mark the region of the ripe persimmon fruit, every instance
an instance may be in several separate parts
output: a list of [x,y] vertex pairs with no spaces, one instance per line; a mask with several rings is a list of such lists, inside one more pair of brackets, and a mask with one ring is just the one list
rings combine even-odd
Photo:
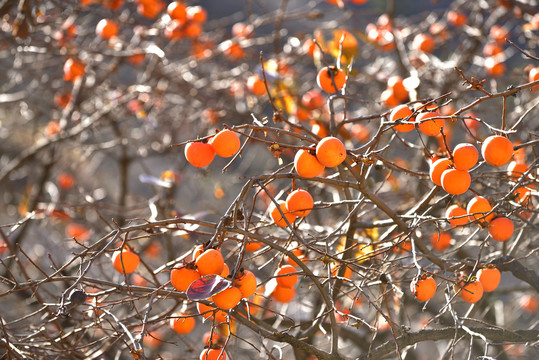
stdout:
[[435,161],[430,167],[429,175],[433,183],[439,186],[442,186],[441,179],[443,173],[451,167],[452,163],[450,159],[446,158],[440,158]]
[[467,22],[468,20],[466,15],[462,13],[456,11],[450,10],[447,14],[447,18],[449,23],[456,27],[460,27],[464,26]]
[[187,18],[188,20],[196,22],[201,23],[205,22],[207,18],[207,13],[205,9],[203,7],[199,6],[188,6],[186,9],[187,14]]
[[321,164],[327,167],[335,167],[342,163],[346,158],[346,149],[342,141],[335,137],[329,136],[331,137],[326,137],[319,141],[316,147],[316,157]]
[[[460,206],[456,204],[454,204],[447,208],[445,215],[451,226],[455,227],[462,226],[467,224],[469,220],[467,214],[468,214],[466,210]],[[457,217],[459,218],[454,218]]]
[[470,174],[466,171],[454,169],[448,169],[442,173],[441,180],[442,186],[445,191],[450,194],[455,195],[459,195],[465,193],[469,188],[471,184],[471,178]]
[[405,88],[403,79],[399,76],[395,75],[388,78],[387,83],[387,89],[391,90],[393,94],[394,97],[400,102],[406,101],[409,97],[408,90]]
[[239,288],[232,286],[212,296],[212,300],[217,307],[223,310],[229,310],[233,308],[238,305],[242,298],[242,293]]
[[498,217],[491,220],[488,229],[489,234],[493,239],[497,241],[502,242],[506,241],[511,238],[514,230],[514,226],[512,221],[509,218],[501,216],[503,217]]
[[318,86],[324,91],[328,93],[336,93],[340,91],[344,85],[346,81],[346,73],[341,69],[334,66],[326,66],[319,70],[316,79]]
[[395,95],[393,90],[391,89],[385,89],[380,95],[380,101],[388,107],[394,107],[400,104],[400,102],[398,99]]
[[186,266],[181,267],[172,269],[170,275],[171,283],[176,290],[183,292],[185,292],[193,282],[201,277],[199,272],[194,267]]
[[118,250],[113,253],[112,258],[113,267],[119,272],[123,274],[125,269],[125,273],[128,274],[133,273],[137,268],[140,262],[140,259],[138,255],[127,248],[122,249],[124,250]]
[[443,251],[449,248],[451,240],[451,234],[448,232],[436,232],[431,235],[431,243],[433,248],[438,251]]
[[457,145],[454,149],[452,153],[453,159],[455,169],[466,171],[472,168],[477,162],[479,157],[479,153],[477,149],[473,144],[466,143],[462,143]]
[[510,161],[513,155],[513,145],[510,140],[503,136],[493,135],[484,140],[481,150],[482,155],[485,161],[490,165],[495,167],[504,165]]
[[74,58],[69,58],[64,64],[63,68],[64,80],[73,82],[80,77],[85,73],[86,64],[79,60]]
[[106,40],[108,40],[114,37],[118,34],[119,30],[119,27],[117,23],[112,20],[108,19],[101,19],[98,23],[96,27],[96,34],[102,38]]
[[254,74],[254,75],[249,76],[247,80],[247,87],[251,92],[254,95],[258,97],[262,96],[266,94],[266,87],[264,81],[258,75]]
[[302,189],[296,189],[287,196],[286,203],[288,210],[293,214],[299,217],[304,217],[308,215],[312,210],[314,205],[314,201],[310,193]]
[[488,267],[480,269],[477,273],[477,278],[481,283],[485,292],[491,292],[497,288],[500,282],[501,278],[501,273],[497,268],[493,267]]
[[205,251],[196,258],[195,263],[197,269],[201,276],[209,275],[214,274],[218,275],[222,273],[224,265],[224,260],[222,255],[220,251],[215,249],[208,249]]
[[187,14],[186,7],[182,2],[178,1],[173,1],[168,5],[167,10],[168,15],[173,19],[178,20],[182,22],[185,22],[187,18]]
[[493,56],[491,57],[487,57],[485,60],[484,65],[486,70],[489,75],[496,77],[502,76],[506,71],[506,66],[502,60],[497,57]]
[[316,89],[313,89],[308,91],[303,95],[301,99],[301,103],[309,110],[314,110],[322,108],[325,105],[326,101],[325,97],[320,91]]
[[199,360],[226,360],[227,358],[224,349],[220,348],[205,348],[201,353],[199,357]]
[[213,161],[215,154],[214,149],[211,144],[197,141],[189,143],[185,146],[185,156],[187,161],[192,165],[196,167],[204,167],[208,165]]
[[[278,207],[272,202],[269,209],[270,215],[273,220],[275,224],[281,227],[287,227],[286,219],[291,225],[295,220],[297,215],[292,214],[288,209],[285,201],[279,200],[281,201],[277,201]],[[285,216],[281,215],[281,211]]]
[[90,229],[86,226],[81,224],[73,223],[71,223],[66,226],[65,232],[66,234],[69,238],[75,238],[77,241],[84,242],[88,241],[90,239],[91,233]]
[[255,275],[251,271],[247,270],[242,270],[236,274],[236,276],[232,284],[233,286],[238,288],[242,294],[242,298],[248,298],[254,294],[256,290],[257,286],[257,281]]
[[210,139],[210,143],[212,147],[216,154],[222,157],[226,158],[234,156],[239,150],[241,145],[239,137],[236,132],[228,129],[225,129],[220,131],[214,136]]
[[423,276],[423,277],[414,282],[410,282],[410,288],[411,292],[417,300],[422,301],[426,301],[432,298],[436,292],[437,286],[435,281],[433,277],[427,276]]
[[492,207],[487,199],[481,196],[476,196],[469,201],[466,209],[469,217],[469,221],[474,221],[478,220],[482,223],[486,222],[487,223],[493,219],[494,215],[493,213],[488,214],[492,209]]
[[[395,107],[392,111],[389,117],[390,121],[395,122],[399,120],[415,121],[415,117],[410,117],[413,113],[411,109],[407,105],[403,104]],[[397,131],[402,132],[408,132],[414,129],[415,125],[411,124],[399,124],[392,127]]]
[[515,181],[519,179],[527,170],[528,169],[528,165],[524,162],[515,161],[511,161],[508,166],[507,169],[507,173],[510,178]]
[[230,275],[230,270],[229,266],[225,263],[224,264],[223,269],[220,275],[221,277],[226,278]]
[[302,149],[296,153],[294,160],[294,166],[298,175],[307,178],[315,177],[319,175],[324,171],[325,167],[324,165],[320,163],[316,156],[312,155],[308,150]]
[[483,287],[480,281],[474,281],[464,285],[459,294],[460,297],[465,301],[472,304],[478,302],[482,297],[484,292]]
[[285,287],[278,285],[277,285],[272,292],[272,298],[281,303],[287,303],[293,300],[295,296],[296,292],[295,288],[293,287]]
[[177,313],[171,316],[170,323],[170,327],[178,334],[184,335],[190,333],[194,328],[196,324],[195,318],[191,316],[187,316],[183,313]]
[[278,285],[279,286],[291,288],[297,283],[298,279],[298,274],[292,274],[298,272],[293,266],[289,265],[284,265],[280,267],[275,271],[276,280]]
[[212,306],[204,304],[200,302],[197,302],[196,305],[198,313],[199,313],[203,318],[208,319],[215,315],[216,308]]
[[445,119],[436,119],[436,117],[442,116],[437,112],[431,112],[427,112],[421,113],[416,116],[416,120],[418,123],[418,127],[420,131],[426,135],[431,136],[435,136],[440,134],[440,129],[445,126]]
[[414,38],[412,42],[412,48],[419,51],[426,53],[432,53],[434,50],[436,44],[434,38],[429,35],[425,34],[417,34]]

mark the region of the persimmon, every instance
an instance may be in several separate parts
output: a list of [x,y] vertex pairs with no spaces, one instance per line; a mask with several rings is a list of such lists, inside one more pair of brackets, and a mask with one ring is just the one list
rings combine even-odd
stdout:
[[501,45],[505,44],[505,39],[509,37],[509,31],[505,28],[499,25],[493,25],[490,30],[489,33],[490,37],[494,40],[499,44]]
[[266,89],[265,84],[263,80],[259,75],[255,74],[250,76],[249,76],[247,80],[247,87],[251,92],[254,95],[258,97],[262,96],[266,94]]
[[[390,121],[395,122],[399,120],[415,121],[415,117],[410,117],[413,113],[411,109],[407,105],[403,104],[395,107],[392,111],[389,117]],[[397,131],[402,132],[407,132],[412,131],[416,126],[412,124],[399,124],[392,127]]]
[[406,101],[408,99],[409,95],[408,91],[404,85],[404,81],[403,81],[402,77],[395,75],[390,77],[389,77],[387,81],[387,89],[392,90],[394,97],[400,102]]
[[346,149],[342,141],[335,137],[324,137],[317,145],[316,148],[316,157],[321,164],[327,167],[335,167],[342,163],[346,158]]
[[[539,67],[535,67],[529,70],[528,78],[529,82],[534,82],[539,80]],[[535,84],[532,89],[535,90],[539,90],[539,84]],[[536,15],[536,17],[539,17],[539,16]]]
[[225,340],[217,331],[208,331],[204,333],[203,338],[203,342],[205,346],[209,346],[218,344],[220,345],[224,344]]
[[141,15],[147,18],[152,19],[156,18],[165,8],[165,3],[161,0],[154,0],[156,1],[152,1],[140,2],[137,7],[137,12]]
[[283,265],[276,270],[274,276],[276,276],[276,279],[278,286],[286,287],[291,288],[297,283],[298,279],[298,275],[296,274],[297,270],[293,266],[289,265]]
[[205,319],[209,319],[214,316],[215,313],[217,309],[215,307],[201,303],[202,302],[196,302],[196,307],[199,314]]
[[75,179],[72,175],[68,173],[62,172],[57,177],[56,181],[60,189],[67,191],[72,189],[75,185]]
[[71,223],[66,226],[65,232],[66,234],[69,238],[74,238],[78,241],[83,242],[85,242],[89,240],[91,236],[91,232],[90,230],[87,226],[80,224],[75,223]]
[[448,169],[442,173],[441,180],[442,186],[445,191],[450,194],[455,195],[459,195],[465,193],[469,188],[471,184],[471,178],[470,174],[466,171],[454,169]]
[[500,282],[501,278],[501,273],[497,268],[493,267],[481,268],[477,273],[477,278],[481,283],[485,292],[491,292],[497,288]]
[[67,106],[70,102],[72,98],[72,96],[70,92],[57,92],[54,97],[54,101],[55,105],[62,109],[67,107]]
[[435,281],[433,277],[428,276],[424,276],[416,281],[410,283],[410,288],[411,292],[417,300],[422,301],[426,301],[432,298],[436,292],[437,286]]
[[189,333],[195,328],[196,322],[195,318],[192,316],[187,316],[183,313],[177,313],[171,316],[170,323],[170,327],[178,334],[184,335]]
[[203,7],[199,6],[188,6],[186,9],[187,14],[187,18],[188,20],[196,22],[201,23],[205,22],[207,18],[207,13],[205,9]]
[[261,242],[253,240],[248,240],[245,246],[245,250],[249,252],[254,252],[262,248],[262,246],[263,246]]
[[500,58],[494,57],[487,57],[485,60],[484,65],[486,70],[489,75],[496,77],[502,76],[506,71],[506,67],[504,63]]
[[213,161],[215,154],[215,150],[211,144],[197,141],[186,144],[184,151],[186,159],[190,164],[196,167],[204,167],[209,165]]
[[125,0],[103,0],[102,4],[103,6],[104,7],[111,10],[116,10],[120,8],[123,5],[124,1]]
[[312,210],[314,205],[314,201],[310,193],[302,189],[296,189],[287,196],[286,202],[288,210],[293,214],[299,217],[304,217],[308,215]]
[[182,2],[178,1],[173,1],[168,5],[167,10],[168,15],[173,19],[178,20],[182,22],[186,21],[187,17],[187,14],[186,7]]
[[319,175],[324,171],[325,167],[324,165],[320,163],[316,156],[312,155],[308,150],[302,149],[296,153],[294,160],[294,166],[298,175],[307,178],[315,177]]
[[199,357],[199,360],[226,360],[226,354],[223,348],[205,348],[201,353]]
[[467,215],[468,214],[466,210],[460,206],[456,204],[454,204],[447,208],[445,215],[451,226],[456,227],[465,225],[469,222]]
[[454,26],[457,27],[461,27],[467,24],[468,19],[466,15],[462,13],[456,11],[450,10],[452,11],[448,11],[447,16],[448,22]]
[[324,91],[328,93],[336,93],[340,91],[344,85],[346,81],[346,73],[341,69],[334,66],[326,66],[319,70],[316,79],[318,86]]
[[507,173],[510,178],[514,181],[518,180],[527,170],[528,169],[528,165],[526,163],[522,162],[515,161],[511,161],[508,166],[507,169]]
[[116,36],[118,36],[117,35],[119,31],[119,27],[117,23],[112,20],[108,19],[101,19],[98,23],[96,27],[96,34],[102,38],[106,40],[108,40]]
[[441,116],[438,112],[425,112],[417,115],[416,120],[418,123],[418,127],[420,131],[426,135],[431,136],[435,136],[440,134],[440,129],[445,126],[445,120],[443,119],[435,118]]
[[417,34],[414,38],[412,42],[412,48],[418,51],[420,51],[426,53],[432,53],[434,50],[436,44],[434,38],[429,35],[420,33],[422,34]]
[[239,288],[232,286],[212,296],[212,300],[217,307],[223,310],[229,310],[233,308],[238,305],[242,298],[242,293]]
[[193,248],[192,255],[192,259],[195,260],[205,251],[203,245],[197,245]]
[[430,167],[429,175],[433,183],[439,186],[442,186],[441,179],[443,173],[451,167],[452,163],[450,159],[446,158],[442,158],[435,160]]
[[451,234],[447,232],[442,232],[440,233],[436,232],[431,235],[431,243],[433,248],[438,251],[443,251],[449,248],[451,240]]
[[[297,215],[292,214],[288,209],[285,201],[279,200],[281,201],[277,201],[278,207],[272,202],[269,209],[270,215],[273,220],[275,224],[281,227],[287,227],[286,219],[291,225],[295,220]],[[281,211],[285,216],[281,215]]]
[[220,130],[216,135],[211,138],[210,143],[215,153],[220,156],[226,158],[234,156],[238,152],[240,148],[241,144],[239,137],[237,133],[233,131],[228,129]]
[[492,207],[487,199],[481,196],[476,196],[468,202],[467,209],[468,216],[470,221],[474,221],[478,220],[482,223],[486,222],[487,223],[493,219],[494,213],[486,214],[492,211]]
[[312,127],[311,128],[311,132],[317,136],[324,138],[328,136],[329,136],[329,130],[326,124],[321,121],[316,121],[316,120],[311,122]]
[[251,271],[247,270],[243,270],[237,273],[235,278],[232,284],[233,286],[238,288],[242,294],[242,298],[248,298],[254,294],[256,290],[257,286],[257,281],[255,275]]
[[473,281],[463,286],[460,291],[459,296],[465,301],[472,304],[478,302],[482,297],[484,292],[483,287],[480,281]]
[[510,140],[503,136],[494,135],[485,139],[482,145],[481,152],[484,159],[489,165],[497,167],[502,166],[509,162],[513,155],[513,145]]
[[70,58],[65,61],[63,68],[64,80],[73,82],[77,79],[84,75],[86,66],[86,64],[79,60],[75,58]]
[[137,268],[140,262],[140,259],[138,255],[127,248],[122,249],[124,250],[118,250],[113,253],[112,258],[113,267],[119,272],[123,274],[125,272],[127,274],[133,273]]
[[526,294],[520,297],[519,305],[523,308],[522,309],[525,311],[529,313],[536,313],[536,312],[539,308],[539,299],[534,295]]
[[201,277],[200,273],[194,267],[188,266],[184,266],[172,269],[170,275],[171,283],[176,290],[183,292],[185,292],[193,282]]
[[400,102],[395,95],[392,89],[386,89],[381,93],[380,97],[380,101],[388,107],[394,107],[400,104]]
[[490,42],[486,44],[485,45],[483,49],[483,55],[485,55],[487,57],[492,57],[502,53],[503,51],[503,49],[496,43]]
[[223,269],[220,275],[221,277],[226,278],[230,275],[230,270],[229,266],[225,263],[223,266]]
[[453,159],[453,164],[456,169],[465,171],[471,169],[477,162],[479,157],[479,153],[477,149],[473,144],[467,143],[460,143],[454,148],[452,153]]
[[310,110],[314,110],[322,108],[326,103],[326,101],[325,97],[320,91],[316,89],[313,89],[308,91],[303,95],[301,99],[301,103],[308,109]]
[[176,40],[181,39],[185,37],[184,25],[185,24],[177,20],[172,20],[171,22],[166,25],[164,32],[165,37],[169,40]]
[[511,238],[514,230],[514,226],[512,221],[509,218],[501,216],[503,217],[498,217],[491,220],[489,224],[488,231],[489,235],[495,240],[501,242],[506,241]]
[[213,274],[217,274],[218,275],[222,273],[224,265],[224,260],[222,255],[220,251],[215,249],[208,249],[205,251],[196,258],[195,263],[197,269],[201,276]]
[[250,24],[247,24],[242,22],[238,22],[233,25],[231,30],[233,37],[248,39],[252,37],[253,35],[254,30],[254,26]]
[[274,288],[274,289],[271,294],[273,299],[281,303],[288,303],[293,300],[296,294],[296,291],[294,287],[285,287],[278,285]]
[[193,21],[188,21],[184,26],[183,30],[183,34],[188,38],[192,39],[196,39],[203,33],[203,29],[200,23]]
[[234,42],[229,40],[222,43],[221,47],[224,55],[233,61],[237,61],[243,59],[245,55],[244,49],[241,46],[241,45],[236,42]]

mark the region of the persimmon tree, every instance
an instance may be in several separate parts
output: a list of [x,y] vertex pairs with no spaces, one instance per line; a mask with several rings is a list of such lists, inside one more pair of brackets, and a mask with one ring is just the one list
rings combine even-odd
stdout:
[[537,359],[539,288],[537,212],[538,197],[539,16],[535,0],[410,2],[361,0],[207,2],[148,0],[14,1],[0,1],[2,21],[0,48],[1,79],[0,228],[0,355],[7,359],[465,359]]

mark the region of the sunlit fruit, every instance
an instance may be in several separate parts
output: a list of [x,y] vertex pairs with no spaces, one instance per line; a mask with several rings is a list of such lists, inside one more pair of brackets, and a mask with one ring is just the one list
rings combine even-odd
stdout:
[[197,269],[201,276],[212,274],[216,274],[217,275],[221,274],[224,266],[224,260],[222,255],[220,251],[215,249],[208,249],[205,251],[196,258],[195,263]]
[[400,102],[403,102],[407,100],[409,96],[408,91],[404,85],[404,83],[403,79],[399,76],[394,76],[388,77],[387,84],[387,89],[391,90],[396,99]]
[[[395,122],[399,120],[415,121],[415,117],[410,117],[413,113],[411,109],[407,105],[403,104],[394,108],[391,113],[389,117],[390,121]],[[402,132],[407,132],[412,131],[416,126],[412,124],[399,124],[392,127],[397,131]]]
[[211,144],[197,141],[189,143],[185,146],[185,156],[187,161],[192,165],[196,167],[204,167],[209,165],[213,161],[215,154],[214,149]]
[[346,81],[346,75],[344,70],[340,69],[335,66],[328,66],[323,68],[318,72],[316,80],[319,87],[323,90],[328,93],[335,93],[340,92]]
[[471,177],[467,171],[460,170],[454,169],[448,169],[442,173],[441,180],[442,186],[445,191],[450,194],[455,195],[459,195],[465,193],[469,188],[471,184]]
[[320,175],[324,171],[325,167],[324,165],[320,163],[316,156],[312,155],[308,150],[302,149],[296,153],[294,160],[294,166],[298,175],[308,178],[314,177]]
[[190,333],[194,328],[196,324],[196,319],[192,316],[187,316],[183,313],[177,313],[171,316],[170,323],[170,327],[178,334],[184,335]]
[[491,213],[492,207],[487,199],[481,196],[476,196],[469,201],[466,209],[469,216],[469,221],[474,221],[478,220],[481,223],[487,223],[491,221],[495,214]]
[[247,298],[251,296],[255,293],[257,286],[257,281],[255,275],[251,271],[247,270],[243,270],[238,272],[232,284],[233,286],[238,288],[242,294],[242,298]]
[[426,112],[416,115],[416,122],[418,122],[418,127],[420,131],[426,135],[431,136],[435,136],[440,134],[440,129],[445,126],[445,120],[436,117],[442,116],[437,112]]
[[227,358],[224,349],[220,348],[205,348],[201,353],[199,357],[199,360],[226,360]]
[[293,266],[289,265],[283,265],[275,271],[276,280],[278,285],[284,287],[289,287],[287,288],[293,287],[297,283],[298,279],[298,275],[296,274],[297,270]]
[[241,145],[239,137],[236,132],[228,129],[225,129],[218,132],[215,136],[211,138],[210,143],[212,147],[216,154],[222,157],[226,158],[234,156],[239,150]]
[[515,181],[519,179],[528,169],[528,165],[527,164],[523,162],[511,161],[508,166],[507,169],[507,173],[510,178]]
[[501,279],[501,275],[500,271],[496,268],[493,267],[481,268],[477,273],[477,278],[481,283],[485,292],[491,292],[497,288],[499,284]]
[[456,204],[454,204],[447,208],[445,215],[451,226],[455,227],[462,226],[467,224],[469,220],[467,214],[468,214],[466,210],[460,206]]
[[410,288],[411,292],[417,300],[422,301],[426,301],[430,299],[434,296],[437,287],[434,278],[430,277],[425,277],[414,282],[410,282]]
[[321,164],[327,167],[334,167],[340,165],[346,158],[346,149],[344,145],[341,140],[335,137],[326,137],[319,141],[316,147],[316,157]]
[[438,251],[443,251],[449,248],[451,241],[451,234],[447,232],[436,232],[431,235],[431,243],[433,248]]
[[478,281],[474,281],[464,285],[459,294],[460,297],[465,301],[469,303],[475,303],[479,301],[482,297],[484,292],[481,282]]
[[266,89],[264,81],[261,77],[255,74],[250,76],[249,76],[247,80],[247,87],[251,92],[253,95],[258,96],[262,96],[266,94]]
[[179,1],[173,1],[168,5],[167,10],[168,15],[173,19],[178,20],[182,22],[184,22],[187,18],[186,6],[181,2]]
[[496,77],[498,77],[504,74],[506,70],[506,66],[502,60],[498,58],[493,56],[494,57],[486,57],[484,65],[486,70],[489,75]]
[[187,266],[183,266],[181,267],[172,269],[170,275],[171,283],[175,289],[179,291],[184,292],[188,289],[192,282],[199,279],[201,277],[199,272],[195,268]]
[[122,249],[124,250],[119,250],[114,252],[112,256],[112,260],[113,266],[117,271],[123,274],[124,272],[127,274],[133,273],[137,268],[140,262],[140,258],[137,254],[126,248]]
[[412,48],[419,51],[426,53],[432,53],[434,50],[436,44],[434,38],[429,35],[425,34],[417,34],[414,38],[412,44]]
[[286,202],[288,210],[293,214],[299,217],[304,217],[308,215],[311,211],[314,205],[314,201],[310,193],[302,189],[296,189],[287,196]]
[[242,298],[242,293],[239,288],[232,286],[212,296],[212,300],[217,307],[223,310],[229,310],[233,308],[238,305]]
[[272,293],[272,298],[281,303],[287,303],[293,300],[295,296],[296,292],[295,288],[293,287],[285,287],[277,285],[274,289]]
[[467,16],[464,14],[456,11],[450,10],[447,14],[447,18],[449,23],[456,27],[460,27],[464,26],[467,22]]
[[451,167],[452,163],[450,159],[446,158],[440,158],[435,161],[430,167],[429,175],[433,183],[439,186],[442,186],[441,179],[443,173]]
[[490,165],[495,167],[504,165],[510,161],[513,155],[513,145],[510,140],[503,136],[493,135],[484,140],[483,145],[482,143],[481,153],[485,161]]
[[514,230],[514,226],[512,221],[509,218],[501,216],[503,217],[498,217],[491,220],[488,229],[489,234],[493,239],[497,241],[502,242],[506,241],[511,238]]
[[278,207],[272,202],[269,209],[270,215],[273,220],[275,224],[281,227],[287,227],[287,220],[291,225],[295,220],[297,215],[292,214],[288,209],[285,201],[279,200],[281,201],[277,201]]
[[115,22],[109,19],[103,19],[98,22],[98,23],[96,27],[96,34],[102,38],[107,40],[110,39],[118,34],[119,30],[118,24]]
[[64,64],[63,68],[64,80],[73,82],[77,79],[81,77],[85,72],[86,64],[79,60],[75,58],[69,58]]
[[473,144],[466,143],[462,143],[457,145],[454,149],[452,153],[453,158],[453,162],[455,169],[461,170],[465,171],[471,169],[477,162],[479,157],[479,153],[477,149]]

